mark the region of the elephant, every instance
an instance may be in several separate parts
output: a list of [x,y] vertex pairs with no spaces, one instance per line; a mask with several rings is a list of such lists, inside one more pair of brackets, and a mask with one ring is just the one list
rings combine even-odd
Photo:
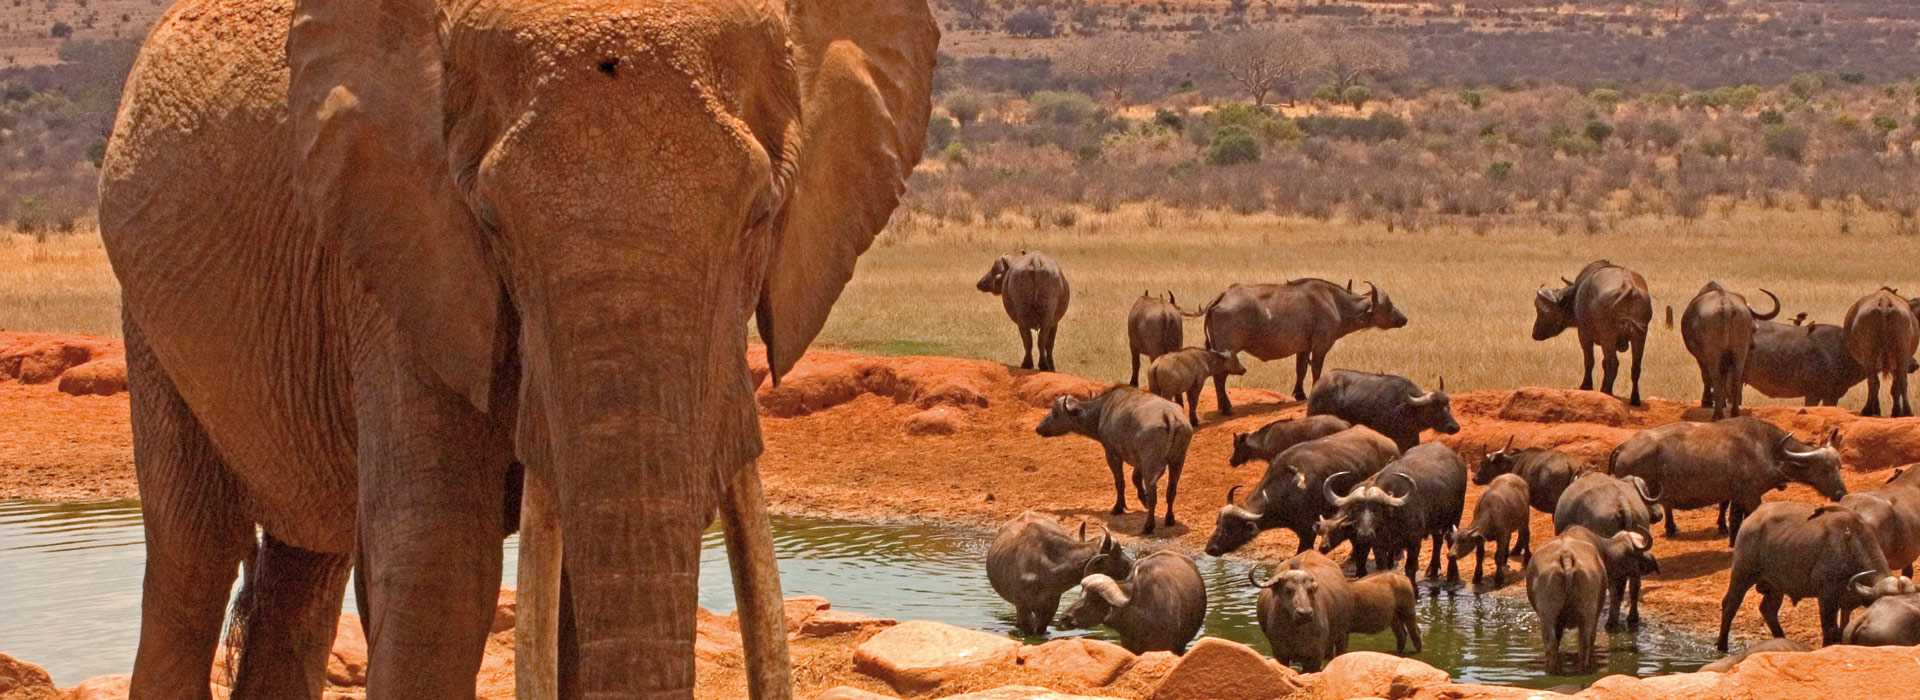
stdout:
[[925,2],[581,0],[181,0],[157,23],[134,64],[101,169],[100,229],[122,293],[136,467],[148,546],[133,697],[205,698],[230,585],[246,561],[233,698],[316,698],[349,570],[367,610],[370,698],[472,698],[500,582],[504,534],[522,532],[517,663],[520,697],[692,697],[700,535],[718,514],[724,528],[754,698],[792,696],[779,584],[756,459],[761,447],[746,324],[754,319],[774,384],[798,361],[899,200],[924,143],[938,30]]

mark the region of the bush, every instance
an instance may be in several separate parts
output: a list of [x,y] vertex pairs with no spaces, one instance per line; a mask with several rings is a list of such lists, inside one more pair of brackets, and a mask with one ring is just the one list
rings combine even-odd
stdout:
[[1305,136],[1298,126],[1264,106],[1257,106],[1245,103],[1229,103],[1218,107],[1204,115],[1205,132],[1194,136],[1205,137],[1196,143],[1211,144],[1216,131],[1231,126],[1237,126],[1258,137],[1268,144],[1283,142],[1297,142]]
[[1862,84],[1866,82],[1867,78],[1865,72],[1855,71],[1843,71],[1837,75],[1841,81],[1848,84]]
[[1785,119],[1785,115],[1777,109],[1768,108],[1761,111],[1758,116],[1759,122],[1764,125],[1776,125],[1784,123]]
[[971,154],[960,142],[954,142],[948,144],[941,152],[941,158],[955,165],[964,166],[969,163]]
[[1083,93],[1067,91],[1041,91],[1033,94],[1029,99],[1030,112],[1035,119],[1062,125],[1081,125],[1096,121],[1102,116],[1102,110],[1093,98]]
[[1372,96],[1370,89],[1363,85],[1353,85],[1345,89],[1341,95],[1341,101],[1357,109],[1361,108]]
[[58,39],[67,39],[71,37],[74,31],[72,26],[65,22],[56,21],[51,26],[49,33],[50,37]]
[[1496,161],[1489,166],[1487,173],[1487,178],[1497,181],[1503,181],[1510,175],[1513,169],[1514,165],[1511,161]]
[[1261,159],[1261,145],[1253,134],[1244,127],[1231,124],[1216,131],[1211,142],[1208,146],[1206,159],[1209,164],[1219,166],[1256,162]]
[[986,97],[972,90],[963,89],[954,92],[947,97],[943,104],[949,114],[962,125],[974,123],[985,110],[987,103]]
[[1825,88],[1825,78],[1819,74],[1809,72],[1795,75],[1789,82],[1788,86],[1791,93],[1802,100],[1810,99],[1814,95]]
[[1585,126],[1583,132],[1586,138],[1597,144],[1602,144],[1614,134],[1614,127],[1604,121],[1596,120],[1590,120]]
[[1176,132],[1184,130],[1184,118],[1181,114],[1165,108],[1161,108],[1156,110],[1153,120],[1154,124]]
[[1672,149],[1680,143],[1684,136],[1680,129],[1670,122],[1662,120],[1658,120],[1646,124],[1645,131],[1647,140],[1662,149]]
[[1587,95],[1587,99],[1608,110],[1614,109],[1622,100],[1622,95],[1619,90],[1610,88],[1599,88],[1593,90]]
[[1893,117],[1886,115],[1875,115],[1872,119],[1872,123],[1875,128],[1883,133],[1889,133],[1898,129],[1900,125],[1898,120]]
[[1808,143],[1808,136],[1805,130],[1793,126],[1781,124],[1768,127],[1764,136],[1765,151],[1772,156],[1796,162],[1803,161]]
[[1486,103],[1485,97],[1481,91],[1474,89],[1468,89],[1460,92],[1459,97],[1462,103],[1471,109],[1477,111],[1484,107]]
[[1312,96],[1313,100],[1329,104],[1338,103],[1341,97],[1339,89],[1332,85],[1323,85],[1315,90]]
[[926,137],[926,144],[925,149],[927,153],[939,152],[953,142],[959,130],[953,118],[937,114],[930,117]]
[[1010,15],[1004,20],[1003,28],[1006,33],[1014,37],[1033,38],[1050,38],[1056,34],[1056,30],[1054,20],[1050,13],[1033,10],[1021,10]]

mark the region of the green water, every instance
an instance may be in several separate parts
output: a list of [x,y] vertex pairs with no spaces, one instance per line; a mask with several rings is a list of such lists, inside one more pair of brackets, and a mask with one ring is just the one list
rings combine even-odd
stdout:
[[[129,672],[137,636],[143,546],[138,503],[56,504],[0,501],[0,651],[43,665],[63,685],[95,675]],[[982,562],[990,533],[966,529],[904,524],[866,524],[783,516],[773,521],[785,592],[826,596],[838,608],[889,617],[936,620],[982,630],[1012,633],[1011,608],[990,591]],[[1688,671],[1715,657],[1710,639],[1652,622],[1636,633],[1604,636],[1600,668],[1585,676],[1549,676],[1544,673],[1537,630],[1523,597],[1423,587],[1418,609],[1426,650],[1417,656],[1465,681],[1541,687],[1585,683],[1613,672],[1640,675]],[[1209,585],[1209,612],[1204,633],[1268,649],[1253,616],[1254,592],[1245,585],[1248,561],[1202,557],[1197,562]],[[734,606],[718,533],[709,533],[702,559],[701,605],[724,612]],[[1351,649],[1393,652],[1391,633],[1353,637]],[[511,538],[505,543],[507,585],[511,585],[518,544]],[[1055,631],[1053,636],[1085,635],[1112,639],[1106,631]]]

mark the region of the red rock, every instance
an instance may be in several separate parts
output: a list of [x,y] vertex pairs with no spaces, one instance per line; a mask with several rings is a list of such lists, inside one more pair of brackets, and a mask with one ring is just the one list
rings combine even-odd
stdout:
[[61,696],[62,700],[127,700],[130,693],[130,675],[114,675],[98,676],[84,680],[79,684],[69,689]]
[[517,592],[513,589],[507,589],[503,588],[498,595],[493,621],[490,627],[490,633],[498,633],[513,629],[517,619]]
[[732,616],[723,616],[702,608],[696,610],[696,628],[695,653],[697,658],[711,660],[729,656],[737,656],[742,652],[743,641]]
[[849,634],[861,634],[871,630],[883,629],[899,624],[896,620],[837,610],[822,610],[809,617],[800,627],[795,636],[802,638],[823,638]]
[[[1848,469],[1856,471],[1872,471],[1920,461],[1920,428],[1912,419],[1858,418],[1841,430],[1843,461]],[[1817,442],[1825,439],[1825,432],[1796,431],[1797,438]]]
[[1598,392],[1529,387],[1514,390],[1497,414],[1501,420],[1552,424],[1580,422],[1619,427],[1629,421],[1629,412],[1624,400]]
[[947,406],[937,406],[909,416],[905,421],[904,429],[907,434],[919,436],[938,435],[951,435],[959,432],[965,428],[967,421],[965,414],[960,410]]
[[957,695],[948,696],[945,700],[1119,700],[1108,696],[1093,696],[1063,693],[1041,687],[1029,686],[1004,686],[999,688]]
[[879,694],[850,686],[835,686],[814,697],[814,700],[896,700],[895,696]]
[[1920,647],[1878,647],[1832,646],[1810,652],[1796,653],[1765,652],[1752,655],[1729,673],[1719,674],[1724,680],[1716,691],[1723,697],[1752,697],[1773,700],[1833,700],[1839,698],[1863,698],[1892,697],[1920,685]]
[[127,391],[127,377],[124,357],[108,357],[87,362],[66,370],[59,375],[58,390],[71,395],[88,395],[109,396]]
[[937,689],[947,678],[976,672],[988,667],[1012,663],[1020,643],[1007,637],[965,629],[942,623],[915,620],[903,623],[881,631],[859,645],[854,652],[854,670],[884,681],[895,690],[904,693],[924,693]]
[[0,652],[0,700],[40,700],[56,697],[58,692],[46,671],[37,665],[16,659]]
[[335,686],[364,687],[367,681],[368,656],[367,643],[364,637],[360,620],[356,614],[342,614],[336,627],[336,634],[327,663],[326,672],[328,683]]
[[111,341],[81,336],[64,336],[41,334],[0,334],[0,377],[12,378],[26,384],[39,384],[53,381],[70,368],[90,362],[100,357],[118,352],[118,344]]
[[1123,674],[1136,661],[1136,656],[1119,645],[1099,640],[1079,638],[1056,639],[1040,645],[1021,647],[1017,663],[1049,673],[1069,676],[1083,681],[1092,686],[1106,686]]
[[1548,700],[1574,697],[1555,692],[1513,687],[1446,683],[1422,687],[1410,697],[1414,700]]
[[[783,599],[783,620],[790,636],[798,634],[812,617],[821,612],[831,609],[831,604],[827,599],[817,596],[792,596]],[[737,628],[737,612],[732,619]]]
[[1123,685],[1130,687],[1151,688],[1157,686],[1172,670],[1179,662],[1180,657],[1166,651],[1154,651],[1139,655],[1126,671],[1109,685]]
[[1669,698],[1697,697],[1702,698],[1725,697],[1719,689],[1723,673],[1685,673],[1661,676],[1645,679],[1622,675],[1607,676],[1595,682],[1575,697],[1597,700],[1665,700]]
[[1093,397],[1106,390],[1111,385],[1077,376],[1046,372],[1018,375],[1014,382],[1014,393],[1023,402],[1038,408],[1050,408],[1055,399],[1061,396],[1072,396],[1084,399]]
[[1406,698],[1425,687],[1447,684],[1451,680],[1447,673],[1415,659],[1398,657],[1384,653],[1362,651],[1343,654],[1331,660],[1318,675],[1322,685],[1321,696],[1329,698],[1348,698],[1373,696],[1389,698]]
[[1272,662],[1247,645],[1212,637],[1204,637],[1190,647],[1150,695],[1151,700],[1264,700],[1289,697],[1302,689],[1293,671]]

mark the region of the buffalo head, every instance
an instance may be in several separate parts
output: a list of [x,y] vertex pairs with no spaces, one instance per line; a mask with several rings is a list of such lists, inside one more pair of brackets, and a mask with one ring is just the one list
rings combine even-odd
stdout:
[[[1211,556],[1220,556],[1237,549],[1252,541],[1260,531],[1261,512],[1235,503],[1235,494],[1241,486],[1233,486],[1227,493],[1226,504],[1220,510],[1216,519],[1216,526],[1205,547],[1206,553]],[[1299,488],[1304,489],[1304,477],[1300,477],[1297,472]]]
[[1532,332],[1532,338],[1537,341],[1544,341],[1557,336],[1573,325],[1573,314],[1567,303],[1572,294],[1572,287],[1570,283],[1566,288],[1554,290],[1543,287],[1538,290],[1534,299],[1536,317]]
[[[1323,484],[1324,491],[1329,503],[1338,509],[1338,517],[1351,523],[1352,536],[1357,542],[1372,543],[1390,512],[1405,505],[1415,489],[1415,483],[1412,478],[1401,472],[1393,472],[1375,482],[1366,482],[1354,487],[1349,493],[1343,496],[1336,493],[1333,484],[1336,478],[1346,471],[1329,477]],[[1385,483],[1396,478],[1406,483],[1406,493],[1396,496],[1385,487]]]
[[[1014,255],[1009,254],[997,258],[988,271],[975,285],[978,291],[999,295],[1004,292],[1005,277],[1009,270]],[[1025,251],[1019,253],[1024,256]]]
[[1866,606],[1881,597],[1895,595],[1905,595],[1920,593],[1920,589],[1910,578],[1881,571],[1867,570],[1856,574],[1848,580],[1848,591],[1852,600],[1851,605],[1857,607]]
[[1042,437],[1056,437],[1074,432],[1081,426],[1085,411],[1082,401],[1070,396],[1060,396],[1055,399],[1048,414],[1036,428],[1036,433]]
[[1254,451],[1250,443],[1253,433],[1234,433],[1233,438],[1233,446],[1229,461],[1230,466],[1237,467],[1255,458]]
[[[1083,575],[1098,573],[1105,574],[1116,579],[1125,579],[1133,568],[1134,562],[1132,558],[1102,525],[1095,555],[1089,559],[1083,567]],[[1088,536],[1086,522],[1080,525],[1079,538],[1084,544],[1093,542]]]
[[1282,569],[1264,581],[1259,580],[1255,571],[1251,569],[1247,572],[1250,586],[1269,590],[1277,602],[1275,614],[1282,615],[1296,623],[1305,623],[1313,618],[1315,611],[1314,595],[1318,590],[1318,581],[1307,571],[1300,569]]
[[1371,326],[1381,329],[1394,329],[1404,327],[1409,323],[1407,317],[1395,307],[1388,294],[1382,291],[1370,281],[1365,282],[1369,288],[1365,309],[1366,319]]
[[1486,454],[1476,469],[1473,475],[1473,483],[1484,486],[1489,484],[1498,476],[1513,472],[1516,454],[1513,450],[1514,437],[1510,436],[1505,446],[1498,450]]
[[1073,629],[1089,629],[1105,623],[1115,610],[1127,607],[1132,602],[1123,584],[1108,575],[1096,573],[1085,576],[1081,582],[1082,594],[1062,615],[1059,621],[1062,626]]
[[1810,448],[1796,439],[1790,434],[1785,435],[1776,445],[1774,451],[1774,460],[1778,478],[1807,484],[1831,500],[1837,501],[1847,495],[1847,489],[1840,475],[1841,456],[1839,452],[1841,440],[1838,430],[1833,430],[1819,448]]
[[1445,390],[1444,377],[1441,377],[1436,390],[1420,394],[1409,395],[1406,401],[1406,408],[1413,415],[1416,424],[1447,434],[1459,433],[1460,427],[1450,410],[1450,399]]

